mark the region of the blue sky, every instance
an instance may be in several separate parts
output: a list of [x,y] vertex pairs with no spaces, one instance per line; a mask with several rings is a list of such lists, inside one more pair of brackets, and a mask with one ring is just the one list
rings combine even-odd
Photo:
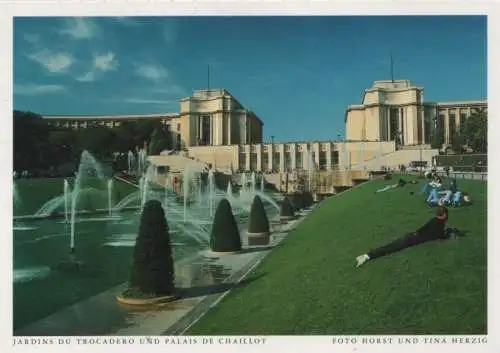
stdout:
[[264,122],[265,139],[275,135],[277,140],[334,139],[344,132],[344,113],[347,105],[360,103],[362,92],[375,80],[390,79],[390,52],[393,52],[395,79],[411,79],[414,84],[425,87],[425,99],[436,101],[471,100],[486,98],[486,16],[413,16],[363,17],[336,16],[332,17],[212,17],[74,18],[15,18],[14,26],[14,109],[28,110],[43,114],[123,114],[177,112],[179,98],[189,95],[194,89],[207,87],[207,66],[211,64],[211,87],[226,88],[245,106],[253,110]]

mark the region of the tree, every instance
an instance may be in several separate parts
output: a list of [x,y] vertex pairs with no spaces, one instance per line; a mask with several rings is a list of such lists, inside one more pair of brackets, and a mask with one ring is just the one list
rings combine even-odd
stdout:
[[227,199],[222,199],[218,206],[215,214],[210,237],[210,247],[213,252],[233,252],[240,251],[242,248],[241,240],[237,224],[230,204]]
[[163,150],[172,148],[172,142],[169,134],[162,126],[157,126],[154,130],[151,136],[149,147],[148,155],[159,155]]
[[463,152],[463,146],[465,143],[466,142],[463,134],[459,132],[455,132],[451,138],[451,143],[452,149],[455,153],[460,154]]
[[124,296],[148,298],[172,296],[175,290],[174,281],[174,263],[173,263],[171,242],[168,227],[163,208],[160,202],[156,200],[150,200],[145,205],[141,217],[138,238],[137,236],[133,257],[133,265],[130,278],[129,289]]
[[479,109],[475,109],[471,115],[466,121],[464,129],[464,137],[468,146],[472,148],[476,153],[487,153],[487,112],[485,108],[481,108]]

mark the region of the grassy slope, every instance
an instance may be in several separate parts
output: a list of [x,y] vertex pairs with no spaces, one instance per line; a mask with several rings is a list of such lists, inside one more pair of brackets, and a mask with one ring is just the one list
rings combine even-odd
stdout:
[[459,181],[459,187],[471,193],[476,204],[466,208],[451,209],[449,225],[468,231],[468,236],[459,240],[428,243],[376,260],[358,269],[353,265],[355,257],[396,237],[415,229],[432,216],[433,210],[425,205],[422,196],[409,195],[409,191],[418,190],[421,186],[413,185],[374,195],[374,190],[394,181],[374,181],[342,195],[329,199],[322,204],[288,236],[283,246],[274,250],[251,275],[263,275],[260,279],[234,291],[190,329],[190,334],[473,334],[486,333],[487,260],[486,256],[487,226],[487,183],[471,181]]

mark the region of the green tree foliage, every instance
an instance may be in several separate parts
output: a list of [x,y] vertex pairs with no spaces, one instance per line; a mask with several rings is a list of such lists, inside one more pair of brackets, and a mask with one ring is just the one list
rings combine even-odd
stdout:
[[210,239],[210,247],[212,251],[219,252],[231,252],[240,251],[242,248],[241,240],[237,223],[233,214],[231,206],[227,199],[222,199],[217,208],[214,218]]
[[483,108],[479,109],[476,109],[466,121],[464,129],[464,138],[468,146],[472,148],[476,153],[487,153],[487,111]]
[[173,149],[171,135],[158,120],[122,121],[119,127],[109,127],[96,123],[86,128],[77,129],[61,127],[57,127],[52,122],[45,120],[38,114],[30,112],[14,111],[13,116],[14,156],[14,169],[19,171],[26,170],[33,172],[53,170],[60,170],[61,165],[77,164],[83,150],[87,150],[100,159],[109,159],[113,157],[115,152],[126,153],[130,150],[135,151],[136,146],[143,146],[144,142],[149,142],[150,154],[156,154],[165,149]]
[[434,149],[441,149],[444,143],[444,133],[443,129],[438,126],[438,127],[434,133],[431,137],[431,147]]
[[132,293],[138,293],[142,295],[153,297],[173,295],[175,290],[174,281],[174,264],[172,256],[172,250],[168,227],[163,208],[160,202],[156,200],[150,200],[145,205],[141,217],[138,238],[137,236],[133,257],[133,265],[130,278],[130,288]]

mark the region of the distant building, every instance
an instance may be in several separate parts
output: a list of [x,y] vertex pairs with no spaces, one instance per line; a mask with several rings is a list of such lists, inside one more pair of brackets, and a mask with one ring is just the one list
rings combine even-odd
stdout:
[[424,102],[424,88],[415,86],[408,80],[384,81],[375,81],[372,87],[364,90],[361,104],[348,106],[345,114],[346,140],[358,141],[362,140],[369,141],[394,141],[403,146],[425,144],[431,143],[432,136],[439,131],[443,134],[444,144],[450,144],[453,134],[460,128],[475,109],[482,108],[487,109],[487,101],[435,102]]

